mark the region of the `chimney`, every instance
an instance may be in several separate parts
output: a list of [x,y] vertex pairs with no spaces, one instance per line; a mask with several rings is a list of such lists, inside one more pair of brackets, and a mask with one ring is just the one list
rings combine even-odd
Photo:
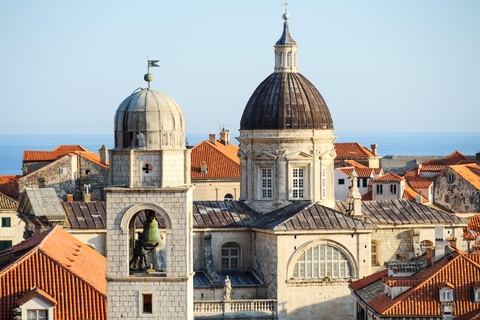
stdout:
[[427,267],[430,267],[432,263],[432,248],[426,248],[426,261]]
[[222,131],[220,133],[220,141],[226,146],[228,146],[230,143],[230,135],[229,130],[222,129]]
[[70,193],[70,191],[67,195],[67,202],[73,202],[73,194]]
[[422,164],[415,164],[414,168],[415,170],[415,175],[417,176],[421,176],[421,172]]
[[91,195],[89,193],[89,188],[92,186],[89,184],[84,184],[84,190],[83,197],[83,201],[87,202],[91,201]]
[[444,234],[444,227],[442,226],[436,226],[435,229],[435,262],[438,261],[444,257],[445,253],[445,247],[449,244],[445,241]]
[[479,166],[480,164],[480,152],[476,153],[476,161]]
[[205,174],[209,173],[208,172],[207,169],[207,165],[205,161],[203,161],[201,162],[200,173]]
[[99,152],[100,158],[100,162],[105,165],[107,165],[107,149],[105,145],[101,145],[103,146],[98,150]]
[[378,155],[377,154],[378,145],[376,144],[371,144],[371,150],[374,155]]
[[416,203],[422,204],[422,195],[418,194],[420,195],[416,195],[415,200]]
[[216,145],[216,135],[214,132],[213,134],[209,134],[209,142],[215,145]]
[[471,254],[480,255],[480,245],[475,244],[475,245],[472,246]]

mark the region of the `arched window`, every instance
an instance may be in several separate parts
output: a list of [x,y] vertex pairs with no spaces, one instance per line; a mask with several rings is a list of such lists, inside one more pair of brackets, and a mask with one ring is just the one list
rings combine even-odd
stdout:
[[240,269],[240,248],[237,244],[233,243],[228,243],[224,245],[223,245],[221,250],[222,256],[222,270],[231,270]]
[[331,278],[348,278],[352,275],[350,262],[343,252],[336,248],[331,246],[322,244],[306,249],[300,256],[295,264],[292,277],[300,279],[309,278],[313,279],[317,278],[321,279],[326,277]]
[[228,194],[224,195],[224,201],[233,201],[234,199],[232,194]]
[[287,57],[287,67],[290,67],[291,65],[291,56],[292,56],[291,52],[288,52]]

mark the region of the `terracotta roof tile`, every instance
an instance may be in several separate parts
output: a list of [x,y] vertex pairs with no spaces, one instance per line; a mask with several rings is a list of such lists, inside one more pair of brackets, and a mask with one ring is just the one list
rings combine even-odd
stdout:
[[335,143],[334,145],[337,156],[337,158],[364,158],[375,157],[377,156],[372,153],[372,151],[366,148],[358,143]]
[[[416,201],[416,196],[420,195],[419,193],[414,190],[407,184],[405,184],[405,189],[402,198],[407,199],[414,201]],[[422,203],[426,203],[429,202],[428,199],[426,199],[422,194]]]
[[373,198],[373,193],[371,189],[370,191],[369,191],[362,196],[362,201],[371,201]]
[[13,315],[13,309],[17,303],[17,299],[6,298],[12,296],[16,297],[25,295],[34,287],[38,288],[56,300],[57,304],[54,310],[54,319],[66,320],[71,319],[106,319],[106,258],[102,256],[60,228],[56,227],[8,249],[1,252],[0,256],[4,264],[10,256],[11,261],[2,267],[0,271],[0,319],[11,319]]
[[418,189],[416,188],[422,189],[429,188],[433,183],[434,182],[426,178],[418,176],[408,176],[407,179],[408,184],[414,189]]
[[16,210],[19,204],[17,201],[15,201],[1,193],[0,194],[0,210],[3,209],[14,209]]
[[384,175],[374,178],[373,181],[402,181],[405,179],[395,174],[390,172]]
[[470,164],[466,165],[460,165],[448,166],[457,173],[468,182],[477,189],[480,190],[480,167],[476,164]]
[[468,240],[476,240],[476,237],[480,235],[480,215],[477,215],[472,217],[468,217],[467,219],[469,222],[468,226],[463,229],[464,234],[464,238]]
[[446,165],[422,165],[421,169],[419,170],[423,171],[434,172],[439,172],[443,170],[448,166]]
[[376,176],[382,174],[383,174],[383,170],[380,168],[367,168],[369,167],[362,168],[345,167],[341,168],[337,168],[336,170],[337,170],[349,176],[350,176],[354,168],[359,178],[369,178],[372,176]]
[[77,151],[72,153],[80,156],[90,161],[102,166],[106,168],[108,168],[109,163],[108,160],[106,165],[100,162],[100,155],[92,152],[86,151]]
[[352,166],[356,168],[368,168],[368,166],[366,166],[354,160],[350,160],[346,159],[347,160],[338,159],[340,160],[334,160],[334,164],[337,165],[344,163],[345,163],[346,166]]
[[385,276],[388,275],[388,271],[386,268],[385,270],[378,272],[358,280],[354,281],[350,283],[349,287],[354,290],[358,290],[367,286],[381,279]]
[[17,199],[19,196],[19,194],[18,179],[23,176],[19,175],[0,175],[0,192],[8,196]]
[[[218,140],[215,145],[208,141],[203,141],[192,148],[191,155],[191,179],[227,178],[240,178],[240,160],[237,155],[239,148],[233,144],[226,146]],[[201,163],[201,162],[205,161],[207,166],[207,173],[200,173]]]
[[22,297],[17,301],[17,303],[19,306],[23,304],[25,302],[29,300],[35,296],[35,295],[39,295],[45,298],[50,301],[54,304],[57,304],[57,300],[44,291],[39,288],[35,287],[28,292]]
[[[470,287],[480,279],[480,271],[479,256],[469,255],[457,250],[450,255],[448,255],[433,265],[409,277],[418,284],[392,300],[391,298],[383,294],[378,295],[377,297],[368,302],[368,305],[379,314],[386,316],[441,316],[440,310],[439,293],[438,288],[446,283],[450,283],[455,289],[455,315],[461,315],[480,309],[477,303],[472,302],[471,292]],[[379,275],[371,275],[371,281],[368,281],[360,286],[353,282],[350,286],[353,290],[357,290],[373,284],[373,280],[378,279]],[[397,277],[387,277],[393,280]],[[384,278],[385,282],[389,280]]]
[[424,162],[423,165],[453,165],[469,163],[474,163],[476,162],[467,156],[457,151],[456,151],[443,159],[430,159]]
[[78,151],[89,151],[79,145],[61,145],[50,151],[30,151],[28,150],[24,151],[23,161],[52,161],[64,156],[66,154]]

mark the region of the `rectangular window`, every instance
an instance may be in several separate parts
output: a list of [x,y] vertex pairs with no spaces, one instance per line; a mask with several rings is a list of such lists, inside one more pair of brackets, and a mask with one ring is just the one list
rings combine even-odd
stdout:
[[450,290],[445,290],[441,292],[441,301],[445,302],[449,302],[452,301],[452,291]]
[[303,199],[304,197],[304,169],[302,168],[295,168],[293,169],[292,190],[292,197],[295,199]]
[[376,186],[376,190],[377,194],[383,194],[383,185],[379,184]]
[[152,311],[152,294],[142,294],[142,313],[145,314],[150,314],[154,313]]
[[454,178],[453,174],[448,174],[447,178],[447,182],[449,183],[453,183],[454,182]]
[[27,320],[48,320],[48,311],[46,310],[27,310]]
[[340,185],[344,185],[345,183],[345,179],[338,179],[338,184]]
[[373,266],[377,266],[378,261],[377,260],[377,244],[373,242],[371,244],[371,265]]
[[361,179],[363,180],[363,186],[365,189],[368,185],[368,179],[366,178]]
[[1,227],[11,227],[11,218],[9,217],[2,217],[1,222]]
[[239,262],[240,258],[239,251],[240,251],[238,247],[230,246],[226,246],[222,248],[222,269],[225,270],[239,269]]
[[3,240],[5,241],[0,241],[0,251],[6,249],[6,248],[10,248],[12,245],[12,241],[10,240]]
[[361,184],[361,179],[357,179],[357,188],[360,188]]
[[322,167],[322,181],[321,179],[322,183],[322,198],[325,198],[326,196],[326,168],[324,167]]
[[261,185],[262,199],[272,199],[273,184],[272,183],[272,168],[262,168],[261,171]]
[[390,187],[390,193],[393,194],[397,194],[397,185],[395,184],[391,184]]

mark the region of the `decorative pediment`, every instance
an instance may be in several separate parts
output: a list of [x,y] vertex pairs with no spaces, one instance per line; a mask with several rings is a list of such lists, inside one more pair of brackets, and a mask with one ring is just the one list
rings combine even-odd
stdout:
[[286,156],[286,159],[289,160],[307,160],[313,159],[313,156],[307,153],[301,151],[297,151],[299,152],[292,153]]
[[276,160],[277,158],[278,157],[273,154],[265,151],[261,151],[263,152],[257,153],[258,154],[254,155],[254,159],[257,160]]

